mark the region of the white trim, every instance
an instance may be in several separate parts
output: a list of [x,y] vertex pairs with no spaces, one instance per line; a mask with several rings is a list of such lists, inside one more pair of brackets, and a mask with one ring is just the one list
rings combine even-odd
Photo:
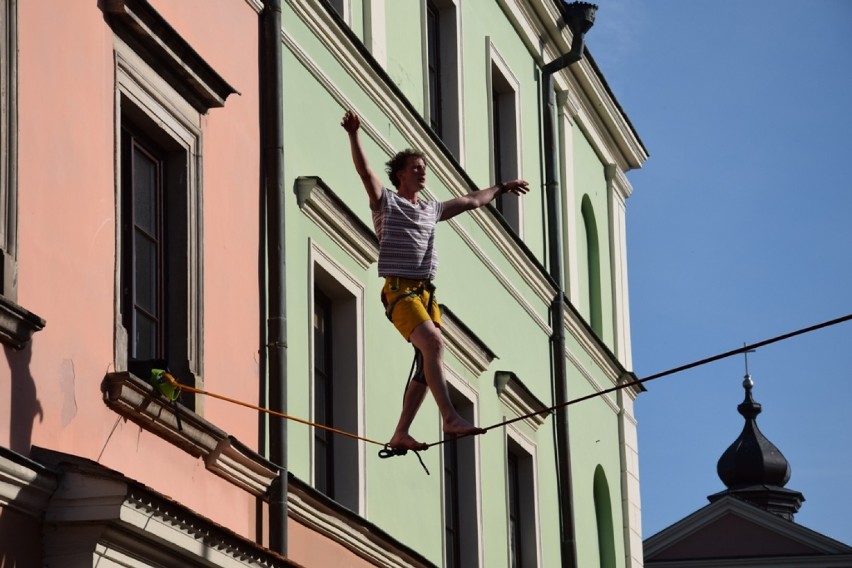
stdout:
[[[114,296],[115,358],[116,370],[127,369],[127,335],[122,322],[120,281],[123,250],[121,234],[122,212],[122,179],[120,151],[122,116],[122,97],[126,99],[148,116],[165,135],[183,148],[186,170],[187,285],[186,312],[188,337],[187,354],[190,370],[194,375],[196,387],[203,388],[203,192],[202,166],[203,144],[200,113],[173,88],[130,47],[116,36],[114,42],[115,66],[115,141],[116,243]],[[196,397],[196,413],[203,414],[204,397]]]
[[[484,541],[483,536],[482,485],[480,437],[474,437],[470,440],[473,445],[474,477],[475,490],[473,494],[475,511],[476,541],[478,560],[477,566],[486,566],[483,545]],[[453,389],[471,405],[471,411],[477,425],[479,425],[479,395],[475,388],[466,381],[449,366],[444,365],[445,378],[449,387]],[[445,485],[442,480],[441,487],[442,503],[441,507],[442,531],[443,536],[445,514],[444,505],[445,501],[444,494]],[[440,464],[442,473],[444,468],[443,452],[441,452]],[[441,546],[445,553],[446,547]]]
[[[355,345],[355,384],[356,398],[354,405],[356,416],[357,431],[353,433],[363,437],[366,432],[365,358],[364,353],[365,324],[364,319],[365,288],[361,282],[351,274],[317,243],[309,237],[308,242],[308,256],[309,270],[307,334],[309,346],[309,409],[311,420],[315,420],[314,411],[314,368],[313,364],[315,349],[312,323],[313,319],[314,289],[316,285],[315,270],[318,265],[334,279],[335,283],[346,291],[355,300],[355,335],[351,338]],[[366,442],[359,440],[357,444],[357,471],[359,475],[357,484],[358,514],[364,516],[366,512],[366,476],[362,474],[366,469]],[[315,484],[313,436],[309,436],[310,458],[311,482]]]
[[[533,515],[535,542],[535,552],[536,560],[535,567],[542,566],[541,547],[541,523],[539,501],[539,489],[538,485],[539,471],[537,453],[537,444],[512,423],[505,427],[505,439],[510,439],[524,451],[530,457],[532,468],[531,476],[532,488]],[[504,463],[508,464],[508,452],[509,454],[508,442],[505,446]],[[508,482],[508,475],[505,476],[506,482]]]
[[384,68],[387,64],[387,56],[386,11],[385,0],[363,0],[364,38],[364,44],[373,56],[376,61]]
[[[493,122],[494,106],[492,94],[494,90],[494,80],[492,68],[496,67],[504,81],[508,84],[513,95],[514,135],[513,139],[514,145],[510,152],[511,161],[509,170],[514,172],[515,178],[523,179],[523,159],[521,105],[520,95],[521,89],[520,82],[498,50],[490,36],[485,36],[487,61],[485,67],[487,96],[490,170],[493,176],[492,183],[496,184],[507,180],[497,179],[498,175],[494,162],[494,152],[496,145],[495,135]],[[510,194],[505,197],[511,200],[513,214],[505,218],[522,239],[524,235],[524,200]],[[503,163],[504,170],[507,164]]]

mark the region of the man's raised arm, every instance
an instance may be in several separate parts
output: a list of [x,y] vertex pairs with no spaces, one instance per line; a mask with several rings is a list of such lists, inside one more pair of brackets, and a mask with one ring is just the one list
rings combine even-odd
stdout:
[[361,124],[360,117],[353,111],[349,110],[344,114],[341,125],[346,131],[349,137],[353,163],[357,173],[361,179],[367,192],[370,204],[370,208],[374,210],[378,207],[381,199],[383,186],[379,178],[371,168],[365,157],[358,133]]

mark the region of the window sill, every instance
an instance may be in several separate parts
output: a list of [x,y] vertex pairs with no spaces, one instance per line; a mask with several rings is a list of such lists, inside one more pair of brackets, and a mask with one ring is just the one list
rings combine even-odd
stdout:
[[[149,383],[128,372],[108,373],[101,385],[105,404],[117,413],[196,457],[202,457],[208,470],[256,496],[265,496],[279,470],[270,462],[234,438],[182,405],[173,403],[158,394]],[[181,420],[178,428],[178,413]]]
[[0,294],[0,342],[18,350],[22,349],[26,343],[30,341],[34,333],[44,328],[46,321]]

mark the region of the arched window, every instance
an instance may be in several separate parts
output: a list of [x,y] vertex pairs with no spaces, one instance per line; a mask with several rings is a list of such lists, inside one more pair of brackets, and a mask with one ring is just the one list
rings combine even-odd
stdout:
[[601,290],[601,270],[598,232],[593,208],[589,196],[584,196],[582,203],[581,210],[586,241],[587,280],[589,308],[588,316],[590,325],[599,337],[603,337]]
[[615,568],[616,562],[614,530],[612,508],[609,489],[605,474],[602,467],[598,466],[595,472],[593,486],[593,491],[600,563],[600,568]]

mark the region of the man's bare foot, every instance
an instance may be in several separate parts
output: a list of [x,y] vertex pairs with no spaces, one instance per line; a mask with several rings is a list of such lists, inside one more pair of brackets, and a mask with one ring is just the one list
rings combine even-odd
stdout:
[[428,449],[429,445],[428,444],[419,442],[407,433],[395,432],[388,445],[392,448],[398,450],[405,450],[422,451]]
[[486,433],[485,429],[474,426],[459,416],[455,417],[443,422],[443,431],[447,438],[454,438],[477,435]]

